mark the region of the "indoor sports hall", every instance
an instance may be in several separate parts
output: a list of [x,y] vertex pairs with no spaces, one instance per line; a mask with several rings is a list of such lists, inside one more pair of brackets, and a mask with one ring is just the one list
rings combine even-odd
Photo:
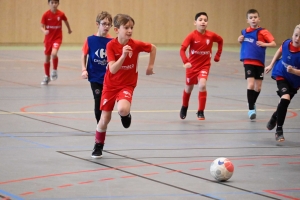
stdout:
[[[300,165],[300,95],[296,94],[289,106],[284,125],[285,142],[275,142],[275,130],[269,131],[266,126],[279,101],[276,83],[269,74],[265,75],[260,95],[256,103],[257,114],[256,119],[250,120],[247,114],[246,83],[243,66],[239,59],[240,48],[237,39],[241,30],[247,27],[245,15],[249,8],[256,8],[261,13],[261,26],[268,28],[276,38],[277,47],[267,49],[266,66],[270,63],[274,54],[284,40],[291,37],[294,27],[300,23],[300,15],[298,11],[300,1],[296,0],[283,1],[279,0],[255,0],[251,1],[237,0],[187,0],[183,5],[181,0],[129,0],[95,1],[61,0],[59,8],[66,13],[73,31],[70,35],[63,29],[64,40],[59,51],[58,79],[46,85],[40,85],[43,75],[43,36],[39,28],[41,14],[48,9],[47,1],[35,0],[0,0],[1,7],[6,8],[0,14],[1,21],[0,54],[0,200],[63,200],[106,199],[173,200],[177,199],[256,200],[278,199],[283,200],[300,199],[300,185],[299,181]],[[84,39],[96,31],[94,19],[98,12],[106,10],[113,14],[124,13],[131,15],[136,22],[133,38],[151,42],[157,46],[154,75],[146,76],[145,72],[149,59],[149,54],[143,53],[139,55],[139,75],[138,84],[135,90],[131,109],[132,123],[128,129],[123,129],[118,112],[114,110],[109,124],[102,158],[98,159],[91,158],[95,138],[96,122],[93,109],[94,102],[89,82],[81,77],[81,50]],[[198,106],[197,87],[193,90],[186,119],[180,119],[179,114],[182,103],[182,94],[185,83],[185,72],[179,53],[180,45],[185,36],[195,29],[193,22],[194,15],[200,11],[207,11],[209,18],[208,30],[214,31],[224,38],[224,46],[220,62],[212,62],[207,87],[208,94],[205,112],[205,120],[198,120],[196,114]],[[227,182],[217,182],[210,173],[210,164],[219,157],[226,157],[235,165],[232,177]],[[216,54],[216,44],[212,53]],[[112,27],[111,35],[115,36]]]

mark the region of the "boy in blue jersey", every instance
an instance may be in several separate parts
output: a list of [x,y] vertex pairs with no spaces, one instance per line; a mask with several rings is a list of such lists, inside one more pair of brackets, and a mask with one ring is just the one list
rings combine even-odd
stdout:
[[270,32],[263,28],[259,26],[260,19],[258,11],[254,9],[249,9],[246,15],[247,22],[251,26],[241,31],[243,34],[238,37],[238,41],[241,44],[240,59],[243,62],[245,71],[245,79],[247,79],[247,88],[248,112],[248,116],[251,120],[256,118],[256,108],[255,104],[259,95],[261,90],[262,82],[264,75],[264,71],[265,55],[266,47],[275,47],[276,45],[274,38]]
[[280,101],[278,105],[276,110],[267,124],[267,129],[271,130],[277,125],[275,136],[276,141],[281,142],[285,140],[283,134],[283,129],[282,127],[284,123],[288,107],[292,98],[293,98],[300,86],[300,25],[297,25],[294,30],[292,37],[292,40],[288,39],[284,41],[280,48],[278,49],[273,58],[270,65],[265,68],[266,73],[270,72],[274,66],[272,73],[272,78],[276,80],[278,89],[277,93],[280,97]]
[[96,19],[97,31],[96,35],[88,36],[82,48],[82,59],[81,57],[82,63],[82,78],[87,79],[90,83],[94,98],[94,109],[95,117],[98,125],[101,115],[100,105],[103,86],[103,82],[107,64],[106,49],[106,44],[111,40],[111,36],[108,33],[112,25],[112,16],[107,12],[104,11],[97,15]]

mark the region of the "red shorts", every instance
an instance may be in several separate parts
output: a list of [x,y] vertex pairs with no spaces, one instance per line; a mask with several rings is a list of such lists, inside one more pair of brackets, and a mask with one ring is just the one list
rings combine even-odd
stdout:
[[52,49],[57,49],[58,51],[61,45],[61,42],[57,41],[53,41],[55,42],[45,42],[44,45],[44,54],[47,55],[51,55],[52,51]]
[[131,103],[134,89],[133,87],[127,87],[116,90],[109,90],[105,88],[103,89],[102,94],[100,108],[100,110],[108,111],[112,111],[114,107],[116,101],[118,102],[119,100],[124,99],[125,99]]
[[194,85],[198,84],[198,80],[202,78],[203,78],[207,80],[209,72],[209,69],[202,69],[197,73],[186,73],[186,85]]

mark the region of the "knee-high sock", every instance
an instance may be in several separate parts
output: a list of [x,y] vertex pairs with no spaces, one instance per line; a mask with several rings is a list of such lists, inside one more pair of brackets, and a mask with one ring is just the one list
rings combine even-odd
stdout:
[[182,97],[183,101],[183,104],[181,104],[185,107],[188,107],[189,103],[189,98],[190,100],[191,93],[186,93],[184,89],[183,94],[183,99]]
[[278,103],[277,112],[277,127],[282,127],[284,123],[288,107],[290,103],[290,100],[285,99],[281,99],[279,105]]
[[98,132],[96,129],[95,142],[95,143],[99,143],[104,144],[106,135],[106,132]]
[[207,91],[203,91],[205,92],[199,92],[198,95],[198,100],[199,104],[198,105],[198,110],[199,110],[203,111],[205,108],[207,96]]
[[58,57],[54,57],[56,58],[52,59],[53,65],[53,69],[56,70],[57,70],[58,64],[58,59],[59,61]]
[[44,66],[45,76],[46,74],[49,78],[50,74],[50,62],[46,63],[44,63]]
[[260,90],[259,92],[255,91],[254,92],[254,104],[255,104],[260,93]]
[[254,102],[255,96],[255,91],[253,90],[247,89],[247,94],[248,104],[249,110],[254,110],[254,108],[255,100]]

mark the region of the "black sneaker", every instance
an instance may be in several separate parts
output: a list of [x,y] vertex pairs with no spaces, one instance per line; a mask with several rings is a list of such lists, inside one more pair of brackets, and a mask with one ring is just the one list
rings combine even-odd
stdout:
[[197,114],[198,120],[205,120],[204,111],[200,111],[200,110],[195,114]]
[[275,127],[277,123],[277,119],[272,117],[271,118],[267,124],[267,126],[266,126],[268,130],[271,130],[275,128],[273,127]]
[[277,142],[281,142],[285,141],[285,139],[283,135],[283,130],[276,130],[275,137],[275,138]]
[[99,143],[95,143],[95,144],[91,157],[94,158],[101,158],[102,156],[102,152],[104,144]]
[[131,114],[130,113],[126,116],[119,116],[121,117],[121,121],[124,128],[129,128],[131,124]]
[[188,107],[182,106],[180,112],[180,117],[181,119],[185,119],[187,114],[187,111]]

